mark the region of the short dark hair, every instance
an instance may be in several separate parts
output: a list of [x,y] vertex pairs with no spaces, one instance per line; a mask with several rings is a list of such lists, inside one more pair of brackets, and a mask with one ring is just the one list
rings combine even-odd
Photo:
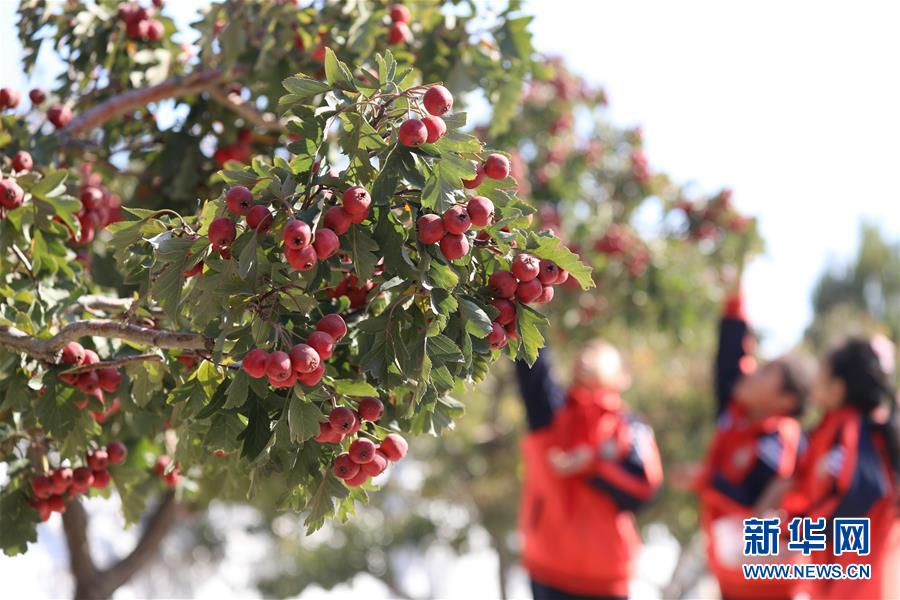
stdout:
[[796,397],[797,402],[792,416],[801,416],[806,409],[813,380],[813,370],[807,360],[799,356],[788,354],[772,361],[780,369],[782,377],[782,391]]

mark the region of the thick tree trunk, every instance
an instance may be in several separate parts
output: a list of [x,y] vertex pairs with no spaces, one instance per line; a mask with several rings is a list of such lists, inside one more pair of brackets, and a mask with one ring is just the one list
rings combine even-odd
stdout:
[[135,547],[129,555],[105,570],[98,570],[93,561],[87,536],[87,514],[79,501],[70,502],[63,516],[63,525],[70,558],[70,570],[75,581],[74,599],[79,600],[90,600],[110,598],[115,590],[122,586],[154,556],[160,544],[175,521],[177,508],[174,493],[170,491],[161,497],[159,504],[146,521],[142,534]]

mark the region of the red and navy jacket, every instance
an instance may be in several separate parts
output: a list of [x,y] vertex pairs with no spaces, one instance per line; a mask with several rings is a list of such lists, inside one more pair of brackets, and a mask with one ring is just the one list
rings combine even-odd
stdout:
[[779,414],[760,419],[751,419],[743,408],[733,401],[733,391],[738,380],[755,366],[746,352],[749,330],[740,295],[728,299],[719,332],[719,343],[715,364],[715,386],[717,405],[717,418],[715,434],[707,454],[701,474],[694,484],[700,499],[701,523],[706,538],[708,565],[717,578],[724,595],[732,597],[780,597],[789,595],[788,583],[774,582],[745,581],[740,565],[723,563],[718,557],[723,554],[734,554],[733,549],[717,548],[713,525],[721,518],[742,519],[754,516],[754,506],[773,480],[793,477],[802,443],[802,428],[794,417]]
[[[796,516],[827,519],[828,550],[812,553],[812,560],[818,563],[871,564],[871,578],[867,580],[822,580],[811,586],[810,593],[818,598],[900,598],[898,575],[900,570],[900,516],[898,509],[898,489],[883,433],[871,417],[852,407],[843,407],[826,414],[819,426],[811,433],[809,447],[801,463],[794,485],[781,502],[788,520]],[[846,552],[835,558],[833,551],[833,518],[870,518],[870,552],[868,557]]]
[[[573,594],[596,596],[628,596],[628,584],[641,543],[632,512],[651,502],[662,481],[661,465],[652,430],[626,410],[618,393],[600,389],[574,388],[566,392],[553,379],[546,349],[531,368],[521,362],[516,363],[517,378],[525,406],[529,431],[523,441],[525,474],[519,520],[523,543],[523,562],[531,577],[543,584]],[[563,475],[554,469],[547,457],[552,449],[570,451],[583,445],[595,449],[594,459],[577,473]]]

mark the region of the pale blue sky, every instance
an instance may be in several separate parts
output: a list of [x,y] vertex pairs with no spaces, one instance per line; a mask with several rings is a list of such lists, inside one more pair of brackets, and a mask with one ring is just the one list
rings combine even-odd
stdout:
[[[726,3],[709,0],[635,0],[621,1],[529,0],[525,8],[536,17],[532,28],[539,50],[563,56],[576,72],[605,87],[610,97],[609,116],[620,125],[642,124],[651,165],[705,191],[731,186],[739,209],[758,216],[769,251],[750,266],[746,282],[751,319],[768,334],[766,350],[777,353],[797,342],[810,317],[810,292],[815,279],[830,258],[847,258],[855,248],[860,220],[878,221],[891,237],[900,238],[900,199],[892,181],[900,158],[900,80],[898,76],[900,3],[867,1]],[[20,51],[15,34],[15,0],[0,0],[0,81],[24,87],[18,63]],[[204,0],[168,2],[180,25],[186,25]]]

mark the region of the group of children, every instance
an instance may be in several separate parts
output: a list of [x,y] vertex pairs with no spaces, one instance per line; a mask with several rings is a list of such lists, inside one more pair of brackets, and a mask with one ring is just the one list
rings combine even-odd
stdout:
[[[889,381],[894,361],[867,339],[850,339],[823,359],[816,376],[796,357],[785,356],[757,367],[750,353],[754,343],[739,294],[728,298],[722,320],[715,369],[717,416],[715,434],[703,463],[683,485],[697,491],[709,568],[718,581],[722,598],[900,598],[900,429],[896,394]],[[523,445],[525,476],[520,517],[524,560],[535,599],[626,598],[640,544],[633,513],[652,500],[662,481],[662,467],[651,429],[628,412],[620,395],[631,382],[620,355],[613,346],[599,341],[588,344],[576,357],[570,389],[563,391],[552,375],[546,349],[532,367],[517,362],[516,369],[529,427]],[[743,565],[768,562],[792,565],[809,563],[847,568],[868,564],[868,578],[800,579],[790,575],[770,579],[748,578]],[[774,556],[748,556],[744,526],[779,519],[779,553]],[[855,552],[835,548],[834,519],[869,519],[865,551],[851,536]],[[812,432],[805,433],[799,421],[809,401],[824,415]],[[789,551],[793,538],[822,540],[823,551]]]

